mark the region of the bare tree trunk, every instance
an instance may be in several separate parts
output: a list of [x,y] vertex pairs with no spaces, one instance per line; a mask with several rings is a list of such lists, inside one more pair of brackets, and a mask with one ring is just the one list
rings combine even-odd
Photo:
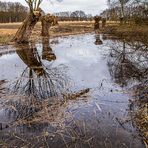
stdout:
[[49,19],[47,17],[49,16],[44,15],[46,16],[43,16],[41,20],[42,26],[42,36],[47,37],[49,37],[49,29],[51,26],[51,22],[50,22],[46,19]]
[[49,35],[49,28],[52,26],[58,25],[58,22],[56,17],[52,15],[48,14],[43,16],[42,16],[41,20],[42,26],[42,35],[43,37],[47,37],[48,39]]
[[42,35],[41,33],[42,37],[42,45],[43,43],[42,58],[43,60],[47,60],[49,61],[56,60],[56,57],[52,50],[52,49],[49,44],[49,29],[53,24],[53,26],[57,24],[58,24],[57,19],[55,19],[55,17],[49,14],[42,16],[41,20],[42,26]]
[[106,18],[102,18],[102,28],[104,29],[106,26]]
[[120,0],[121,10],[120,23],[122,25],[124,21],[125,18],[124,13],[124,4],[123,0]]
[[17,42],[18,43],[26,43],[28,42],[31,35],[32,31],[34,27],[38,21],[41,15],[39,14],[40,15],[35,15],[32,13],[30,13],[24,21],[20,28],[18,30],[14,38],[13,37],[13,41]]
[[101,17],[99,16],[95,16],[94,18],[95,22],[94,26],[94,30],[96,30],[100,29],[100,23]]

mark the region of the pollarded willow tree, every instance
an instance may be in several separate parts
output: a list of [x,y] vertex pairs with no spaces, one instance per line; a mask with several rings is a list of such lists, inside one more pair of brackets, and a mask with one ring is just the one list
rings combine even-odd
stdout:
[[[24,43],[28,42],[31,35],[33,29],[38,21],[41,19],[42,22],[45,22],[43,23],[42,24],[42,35],[44,35],[43,32],[46,32],[43,30],[48,30],[49,28],[52,24],[55,25],[56,23],[55,24],[56,17],[52,15],[48,14],[49,15],[45,15],[44,11],[40,8],[40,6],[43,1],[44,0],[25,0],[27,4],[29,7],[29,13],[25,20],[24,21],[21,26],[18,30],[14,38],[13,39],[14,42],[19,43]],[[58,0],[56,0],[60,2],[62,1]]]

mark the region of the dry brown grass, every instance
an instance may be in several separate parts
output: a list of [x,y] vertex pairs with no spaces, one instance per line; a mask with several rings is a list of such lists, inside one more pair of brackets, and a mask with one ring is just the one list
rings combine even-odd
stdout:
[[145,145],[148,146],[148,103],[147,103],[143,104],[143,105],[141,109],[137,111],[136,118],[135,117],[136,124],[141,133],[144,138]]
[[17,29],[0,29],[0,33],[1,31],[0,35],[14,35],[16,33]]
[[[133,38],[134,41],[134,39],[138,39],[146,43],[147,45],[148,39],[148,27],[145,25],[141,26],[133,24],[128,24],[120,26],[119,23],[120,22],[108,21],[107,23],[107,27],[103,30],[101,31],[104,33],[111,34],[119,37],[129,39]],[[94,21],[70,21],[66,22],[59,22],[59,25],[54,27],[51,27],[50,30],[50,37],[68,36],[69,35],[82,34],[86,33],[93,32],[94,25]],[[0,44],[10,44],[11,39],[12,39],[16,32],[19,27],[20,27],[21,23],[8,23],[4,24],[0,24]],[[41,24],[39,21],[35,27],[32,34],[31,39],[31,41],[40,41],[41,39]]]
[[[78,22],[75,21],[71,22],[59,22],[59,25],[51,28],[50,31],[50,35],[51,39],[52,37],[65,36],[70,35],[81,34],[91,32],[93,31],[93,23],[95,22]],[[21,23],[8,23],[4,24],[0,24],[0,44],[10,44],[10,42],[13,37],[17,31],[18,28],[20,27]],[[39,21],[35,27],[32,34],[31,39],[31,41],[39,41],[41,38],[41,24]]]
[[144,140],[144,142],[147,148],[148,146],[148,91],[147,93],[148,89],[148,86],[146,85],[143,85],[135,87],[134,94],[135,94],[134,96],[135,100],[132,103],[133,107],[132,116],[133,114],[135,124],[138,129],[139,129],[140,133]]
[[147,46],[148,46],[148,26],[146,25],[139,25],[131,24],[128,24],[124,25],[113,25],[107,26],[105,30],[102,32],[113,35],[122,39],[125,39],[131,42],[132,41],[139,41],[143,43]]

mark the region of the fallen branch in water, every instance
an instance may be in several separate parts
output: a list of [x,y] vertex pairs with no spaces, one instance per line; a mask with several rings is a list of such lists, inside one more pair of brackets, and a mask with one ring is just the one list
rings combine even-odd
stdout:
[[90,91],[90,89],[88,88],[83,90],[82,90],[76,93],[70,94],[63,94],[63,98],[67,100],[72,100],[80,97],[84,95]]

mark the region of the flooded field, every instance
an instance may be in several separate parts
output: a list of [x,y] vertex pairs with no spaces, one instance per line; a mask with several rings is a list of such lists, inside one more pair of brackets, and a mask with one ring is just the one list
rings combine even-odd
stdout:
[[12,147],[39,148],[43,147],[56,148],[129,148],[144,148],[145,145],[135,124],[132,114],[132,103],[134,96],[134,88],[143,85],[147,85],[148,69],[148,55],[145,51],[146,47],[140,43],[127,43],[123,41],[112,38],[106,35],[85,34],[60,38],[51,39],[49,44],[49,39],[43,39],[43,43],[30,43],[25,45],[0,47],[0,134],[0,146]]

